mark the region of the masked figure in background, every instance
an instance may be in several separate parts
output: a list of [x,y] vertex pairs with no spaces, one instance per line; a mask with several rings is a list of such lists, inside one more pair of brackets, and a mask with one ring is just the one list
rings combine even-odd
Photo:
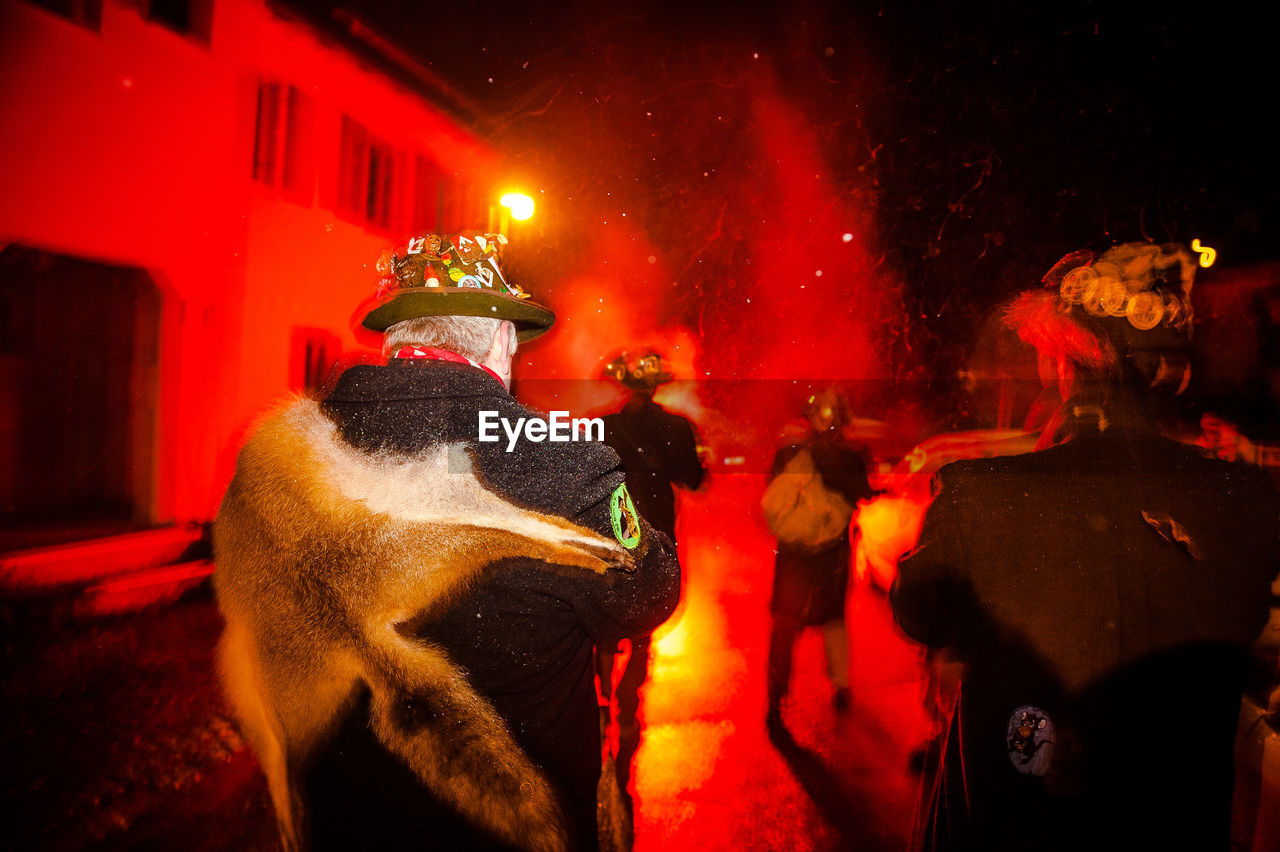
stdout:
[[967,665],[936,777],[928,787],[917,838],[921,848],[1003,850],[1156,849],[1228,849],[1234,740],[1249,645],[1267,621],[1269,586],[1280,568],[1280,501],[1263,471],[1225,463],[1161,435],[1166,410],[1189,379],[1193,258],[1183,246],[1129,243],[1101,253],[1075,252],[1045,275],[1043,288],[1020,295],[1007,310],[1008,323],[1040,353],[1042,378],[1059,389],[1063,405],[1045,428],[1042,451],[1020,456],[956,462],[940,469],[918,547],[902,562],[890,598],[897,619],[908,635],[932,648],[948,648]]
[[841,433],[851,420],[846,399],[838,388],[828,388],[809,398],[804,411],[808,423],[802,435],[785,436],[786,444],[776,452],[761,505],[768,523],[778,542],[771,602],[772,624],[768,656],[766,721],[771,730],[781,729],[781,705],[790,684],[794,645],[802,628],[821,625],[836,712],[846,712],[849,706],[849,646],[845,618],[845,604],[851,559],[849,522],[859,501],[872,496],[862,455],[844,441]]
[[323,401],[297,400],[260,425],[242,451],[215,525],[216,591],[227,626],[219,651],[224,686],[268,779],[285,847],[351,849],[413,848],[561,852],[597,848],[596,791],[600,771],[598,719],[592,685],[592,648],[654,629],[676,606],[681,582],[673,545],[637,515],[616,454],[600,442],[486,441],[479,424],[547,419],[515,401],[508,390],[516,345],[546,331],[554,316],[504,279],[498,263],[501,236],[464,234],[416,237],[403,253],[384,256],[382,286],[362,325],[383,334],[385,364],[352,366]]
[[[636,359],[624,352],[609,361],[604,370],[605,377],[621,383],[630,393],[621,411],[603,417],[605,442],[618,453],[627,476],[628,486],[638,511],[650,524],[676,541],[675,487],[696,491],[703,481],[704,472],[698,456],[695,432],[687,418],[666,411],[652,399],[659,385],[672,381],[672,375],[664,370],[660,354],[650,351]],[[631,798],[628,792],[631,764],[640,741],[639,690],[647,676],[651,634],[646,633],[629,637],[630,653],[619,653],[619,645],[602,646],[597,649],[597,669],[605,711],[614,707],[618,729],[618,749],[614,763],[626,824],[622,832],[629,836],[632,812]]]

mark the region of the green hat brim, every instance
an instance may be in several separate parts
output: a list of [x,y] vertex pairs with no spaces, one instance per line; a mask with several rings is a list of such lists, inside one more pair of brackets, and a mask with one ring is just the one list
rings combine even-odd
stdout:
[[523,343],[533,339],[548,331],[554,322],[555,314],[548,308],[526,299],[521,299],[501,293],[473,288],[431,287],[417,287],[410,289],[402,289],[376,303],[361,322],[364,327],[381,333],[394,324],[413,318],[432,316],[464,316],[487,317],[511,321],[516,327],[518,340]]

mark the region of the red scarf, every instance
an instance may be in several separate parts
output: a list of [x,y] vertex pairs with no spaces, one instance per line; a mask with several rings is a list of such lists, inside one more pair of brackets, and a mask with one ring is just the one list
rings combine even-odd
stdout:
[[482,369],[506,388],[506,384],[497,373],[488,367],[456,353],[441,348],[417,346],[407,346],[401,348],[394,353],[392,357],[399,359],[416,359],[439,360],[457,363],[464,363]]

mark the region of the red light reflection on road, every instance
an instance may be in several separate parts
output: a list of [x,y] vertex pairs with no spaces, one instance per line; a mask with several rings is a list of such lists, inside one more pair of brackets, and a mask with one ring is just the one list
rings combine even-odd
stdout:
[[797,644],[794,681],[783,715],[798,746],[786,756],[768,740],[764,727],[765,661],[769,624],[768,604],[773,566],[773,543],[756,508],[764,481],[761,475],[719,474],[699,493],[681,496],[680,539],[686,589],[678,612],[655,633],[649,678],[643,690],[643,733],[634,773],[637,852],[693,848],[755,850],[903,849],[917,789],[907,767],[907,753],[922,741],[928,728],[920,705],[919,652],[896,632],[883,595],[867,583],[855,584],[847,606],[852,649],[853,713],[838,718],[832,710],[819,633],[813,630]]

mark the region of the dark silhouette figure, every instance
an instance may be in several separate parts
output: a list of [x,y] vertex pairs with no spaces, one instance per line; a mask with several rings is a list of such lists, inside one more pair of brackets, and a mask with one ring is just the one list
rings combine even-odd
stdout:
[[[697,454],[695,431],[686,418],[666,411],[652,399],[658,386],[671,381],[672,375],[663,369],[661,356],[651,351],[633,360],[625,352],[610,361],[605,370],[606,376],[620,382],[631,392],[622,410],[604,417],[606,443],[617,452],[627,473],[628,486],[638,512],[657,529],[676,541],[676,512],[674,487],[698,490],[705,475]],[[629,654],[618,654],[618,648],[598,647],[596,662],[602,697],[606,710],[612,698],[616,704],[619,743],[615,763],[619,791],[626,814],[626,835],[630,833],[632,804],[628,789],[632,761],[640,743],[639,690],[647,676],[651,635],[646,633],[629,638]]]
[[770,607],[772,618],[768,663],[767,725],[781,726],[781,703],[789,687],[795,641],[806,626],[822,627],[836,711],[845,712],[849,706],[849,649],[844,614],[851,555],[849,523],[858,501],[872,496],[862,455],[842,440],[842,430],[849,421],[848,404],[836,389],[827,389],[811,397],[806,406],[807,427],[802,434],[788,436],[775,455],[763,504],[767,520],[779,541]]
[[1073,253],[1045,276],[1046,289],[1023,294],[1009,307],[1009,322],[1041,355],[1044,376],[1057,383],[1064,404],[1047,424],[1040,451],[1028,455],[960,462],[941,468],[917,549],[902,562],[890,598],[905,633],[932,648],[947,648],[968,666],[944,742],[937,776],[927,789],[916,845],[928,849],[1228,849],[1233,747],[1249,645],[1267,621],[1268,587],[1280,566],[1280,500],[1263,471],[1223,462],[1161,435],[1161,413],[1187,382],[1192,261],[1181,247],[1127,244],[1100,255]]

